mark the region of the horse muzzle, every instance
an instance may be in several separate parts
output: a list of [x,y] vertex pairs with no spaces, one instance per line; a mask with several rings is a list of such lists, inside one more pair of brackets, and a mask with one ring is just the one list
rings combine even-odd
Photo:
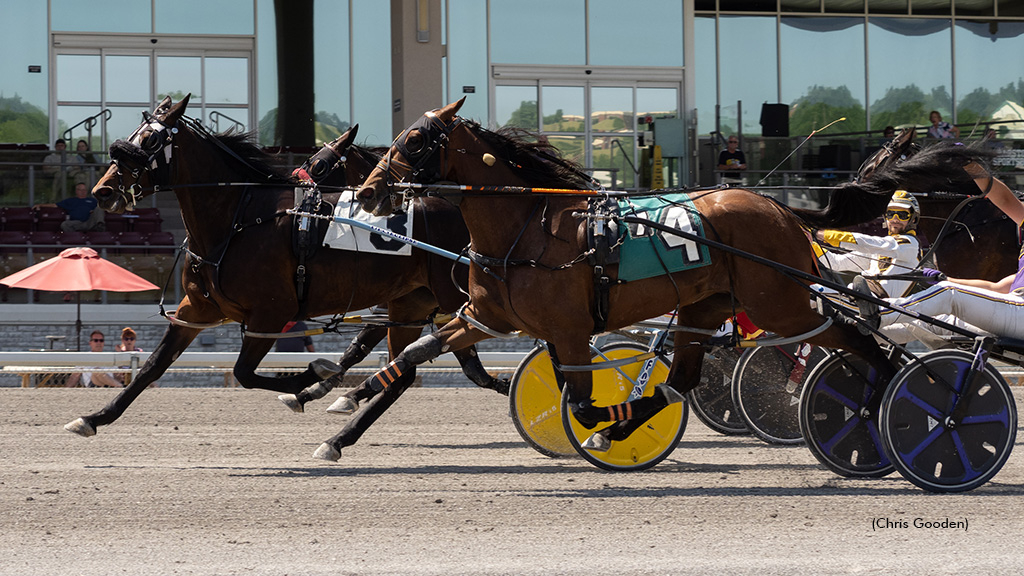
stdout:
[[371,187],[363,187],[356,193],[356,199],[364,211],[370,213],[375,216],[385,216],[390,215],[393,210],[393,206],[389,194],[379,194],[375,188]]
[[92,192],[93,196],[97,199],[98,205],[107,212],[114,213],[123,213],[125,208],[125,203],[122,196],[116,193],[113,187],[97,185]]

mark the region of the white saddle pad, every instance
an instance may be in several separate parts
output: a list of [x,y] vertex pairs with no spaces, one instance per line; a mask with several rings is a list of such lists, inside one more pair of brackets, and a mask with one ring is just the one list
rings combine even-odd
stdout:
[[[324,245],[334,249],[408,256],[412,254],[412,246],[397,240],[353,226],[332,221],[329,225],[324,241]],[[354,201],[354,192],[348,191],[341,196],[334,212],[334,216],[354,219],[380,228],[384,228],[403,236],[412,237],[412,218],[407,213],[396,213],[386,218],[374,216],[362,210],[358,203]]]

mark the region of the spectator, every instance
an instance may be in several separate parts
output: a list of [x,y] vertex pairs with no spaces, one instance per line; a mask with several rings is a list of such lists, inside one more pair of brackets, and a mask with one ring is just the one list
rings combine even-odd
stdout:
[[995,129],[990,127],[986,129],[983,140],[986,147],[995,150],[1002,150],[1006,148],[1005,144],[998,140],[998,131]]
[[[82,372],[80,373],[72,373],[69,377],[66,383],[66,387],[123,387],[123,385],[113,374],[106,372]],[[104,352],[105,338],[103,332],[95,330],[91,333],[89,344],[92,352]]]
[[940,139],[951,138],[959,138],[959,129],[955,126],[943,121],[941,114],[934,110],[930,112],[929,118],[932,125],[928,128],[927,135],[928,137]]
[[142,349],[136,346],[137,338],[136,332],[130,327],[124,327],[121,333],[121,343],[115,347],[115,351],[123,352],[126,351],[142,351]]
[[[302,335],[294,337],[277,339],[275,345],[276,352],[301,352],[306,351],[311,352],[315,351],[311,337],[307,335]],[[281,333],[296,332],[304,332],[309,329],[304,322],[299,321],[297,322],[288,322]]]
[[884,146],[890,142],[895,136],[895,127],[891,125],[887,125],[883,130],[883,134],[878,144],[880,147]]
[[101,231],[105,229],[104,218],[104,211],[99,207],[96,199],[89,194],[88,187],[83,183],[75,184],[75,196],[60,201],[55,204],[40,204],[35,207],[58,207],[64,210],[68,215],[68,219],[61,223],[61,230],[65,232],[74,231]]
[[[739,141],[737,136],[733,135],[727,138],[727,149],[720,152],[717,169],[738,176],[740,171],[747,169],[746,159],[743,151],[738,148]],[[738,177],[734,177],[723,174],[723,182],[728,183],[739,183],[742,181]]]
[[75,184],[90,184],[90,172],[92,169],[92,165],[97,163],[93,154],[89,152],[89,144],[84,140],[79,140],[76,144],[76,155],[69,161],[78,164],[82,166],[75,166],[69,169],[69,175],[72,177]]
[[44,165],[42,169],[43,173],[52,177],[52,188],[51,197],[56,203],[56,199],[64,197],[67,187],[68,170],[66,164],[70,162],[79,163],[78,156],[68,158],[66,154],[66,142],[62,139],[57,139],[54,144],[54,151],[47,155],[43,160]]

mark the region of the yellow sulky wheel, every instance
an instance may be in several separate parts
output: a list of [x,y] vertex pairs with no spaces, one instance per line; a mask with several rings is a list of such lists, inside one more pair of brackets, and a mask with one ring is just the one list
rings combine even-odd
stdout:
[[513,375],[509,391],[510,413],[517,431],[528,444],[543,455],[556,458],[576,457],[577,453],[566,436],[561,417],[561,391],[557,384],[550,356],[545,346],[541,344],[536,347],[520,362]]
[[[594,433],[608,427],[606,422],[593,430],[589,430],[580,425],[566,408],[567,394],[561,406],[563,413],[563,425],[572,430],[569,441],[578,453],[595,466],[611,471],[632,471],[650,468],[668,456],[676,448],[685,429],[688,416],[688,408],[685,401],[671,404],[642,425],[628,437],[622,440],[613,440],[607,450],[593,450],[583,446]],[[597,370],[593,372],[593,397],[597,406],[612,405],[627,400],[637,378],[644,366],[644,362],[635,362],[616,369]],[[613,342],[601,348],[602,354],[610,361],[636,356],[647,351],[645,346],[629,342]],[[651,396],[654,392],[654,385],[665,382],[669,371],[669,364],[658,358],[651,372],[644,396]],[[605,360],[597,356],[593,362],[598,363]]]

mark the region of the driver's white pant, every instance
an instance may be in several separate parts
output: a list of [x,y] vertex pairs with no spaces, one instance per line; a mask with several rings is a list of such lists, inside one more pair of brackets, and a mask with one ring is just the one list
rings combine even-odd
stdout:
[[[973,332],[982,331],[1005,337],[1024,339],[1024,298],[1014,293],[1007,294],[945,282],[941,283],[908,297],[887,300],[893,304],[911,311],[955,324]],[[880,326],[883,333],[898,341],[904,339],[900,337],[908,324],[926,327],[933,332],[948,334],[945,330],[937,330],[925,320],[919,320],[892,309],[882,310]]]

